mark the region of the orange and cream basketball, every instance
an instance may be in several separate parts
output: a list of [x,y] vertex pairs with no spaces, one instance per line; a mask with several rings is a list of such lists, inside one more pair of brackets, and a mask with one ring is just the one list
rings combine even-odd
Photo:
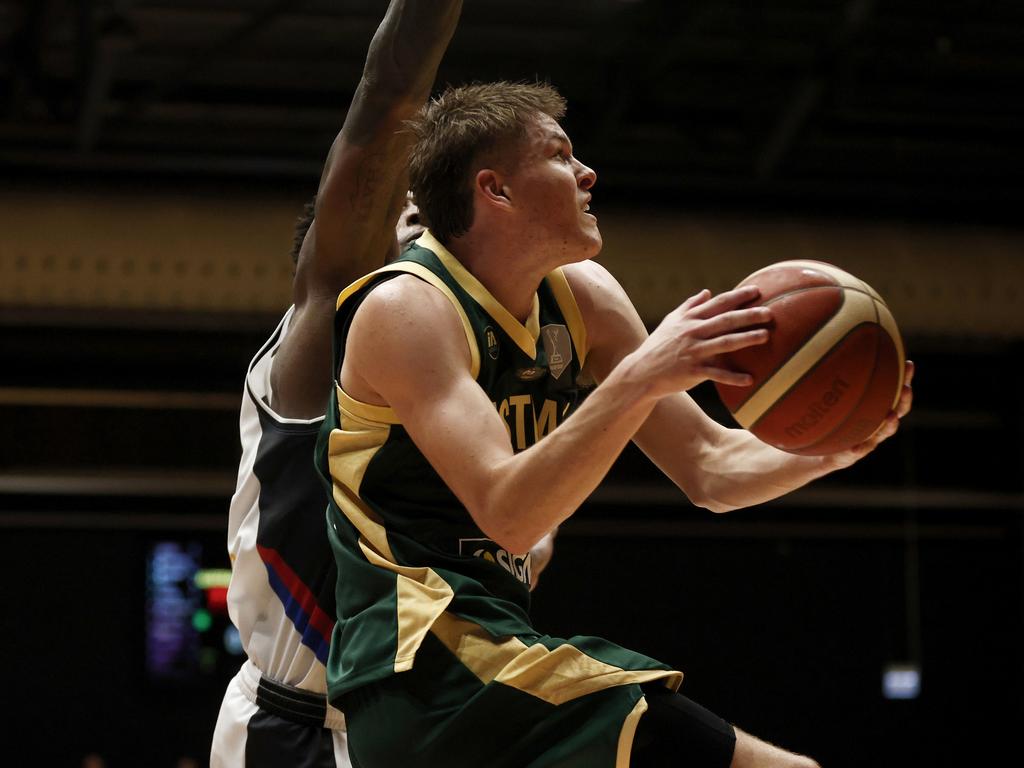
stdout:
[[844,450],[870,437],[897,403],[903,384],[905,353],[898,327],[884,300],[868,284],[836,266],[818,261],[783,261],[764,268],[745,278],[739,285],[757,285],[761,293],[758,304],[772,308],[769,342],[722,356],[727,367],[752,374],[751,386],[739,387],[715,384],[720,397],[738,423],[763,441],[788,452],[809,455],[823,455]]

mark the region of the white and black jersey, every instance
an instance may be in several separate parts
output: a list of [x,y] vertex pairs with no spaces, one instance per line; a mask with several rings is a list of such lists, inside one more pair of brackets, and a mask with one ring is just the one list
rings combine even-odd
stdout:
[[308,753],[315,756],[308,765],[348,765],[344,741],[344,720],[341,713],[326,704],[325,666],[335,618],[336,567],[326,534],[326,492],[314,468],[314,448],[323,417],[308,420],[284,418],[271,408],[270,368],[295,311],[292,307],[250,364],[245,381],[240,416],[241,457],[236,489],[230,504],[227,542],[232,568],[227,607],[248,658],[226,693],[214,736],[211,766],[260,766],[275,751],[264,744],[255,751],[254,738],[274,740],[277,728],[281,756],[287,755],[292,765],[307,764],[290,752],[298,742],[295,731],[307,730]]

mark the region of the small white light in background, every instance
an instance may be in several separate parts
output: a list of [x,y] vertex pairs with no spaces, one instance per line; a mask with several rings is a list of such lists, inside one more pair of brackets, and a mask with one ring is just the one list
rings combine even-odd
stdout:
[[914,664],[893,664],[888,666],[883,670],[882,687],[883,696],[887,699],[916,699],[920,695],[921,683],[920,668]]

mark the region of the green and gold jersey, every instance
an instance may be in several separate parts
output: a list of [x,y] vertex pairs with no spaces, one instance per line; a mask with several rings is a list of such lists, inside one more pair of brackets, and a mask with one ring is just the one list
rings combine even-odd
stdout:
[[[627,768],[635,730],[647,706],[641,684],[657,681],[675,691],[683,674],[656,660],[595,637],[554,638],[534,631],[529,620],[530,555],[508,552],[486,537],[411,440],[391,409],[358,402],[336,385],[317,447],[317,466],[329,489],[328,534],[338,570],[337,618],[326,671],[330,701],[346,709],[349,751],[355,763],[398,768],[409,764],[463,768],[484,764],[502,768]],[[401,274],[414,275],[443,292],[461,319],[471,354],[472,374],[506,424],[512,449],[522,451],[558,427],[580,404],[588,391],[578,383],[588,348],[577,303],[560,269],[547,276],[539,286],[530,318],[522,325],[428,232],[398,261],[352,284],[339,298],[335,329],[335,371],[343,357],[348,328],[361,300],[380,283]]]
[[[336,385],[317,447],[317,464],[330,492],[328,528],[339,571],[338,616],[327,673],[333,699],[354,688],[410,668],[424,637],[444,611],[470,621],[497,637],[535,633],[528,619],[531,562],[529,554],[508,552],[486,537],[415,445],[390,408],[357,402]],[[400,274],[411,274],[433,285],[447,297],[461,318],[471,353],[472,374],[506,423],[513,450],[522,451],[557,427],[584,400],[587,390],[578,383],[587,352],[585,330],[574,298],[561,269],[550,274],[538,288],[532,313],[525,325],[517,321],[428,231],[398,260],[350,285],[338,299],[335,329],[335,371],[340,369],[349,323],[361,300],[377,285]]]

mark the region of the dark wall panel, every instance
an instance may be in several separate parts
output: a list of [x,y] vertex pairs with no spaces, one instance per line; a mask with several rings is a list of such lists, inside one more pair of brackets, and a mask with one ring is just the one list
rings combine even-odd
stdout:
[[[568,528],[559,538],[555,558],[535,594],[537,627],[553,635],[598,634],[665,661],[686,672],[683,692],[755,734],[813,756],[830,768],[911,765],[977,765],[1000,746],[992,737],[1012,730],[1022,717],[1020,527],[1013,514],[989,515],[989,524],[959,539],[953,526],[923,529],[916,550],[899,538],[844,540],[816,535],[758,536],[583,536]],[[204,764],[221,694],[236,661],[172,684],[151,681],[144,668],[145,552],[158,539],[201,541],[215,561],[222,546],[221,533],[98,531],[7,531],[5,569],[16,607],[8,651],[18,701],[14,732],[31,734],[42,764],[74,765],[90,750],[106,755],[109,766],[173,766],[181,755]],[[920,644],[922,695],[915,701],[890,701],[881,696],[883,666],[908,659]],[[810,524],[830,513],[799,513]],[[921,624],[908,626],[908,616],[919,612]],[[742,528],[753,514],[729,524]]]
[[[686,672],[683,692],[758,736],[811,755],[829,767],[920,765],[979,765],[982,754],[999,755],[1002,748],[990,736],[1012,730],[1022,717],[1020,642],[1021,573],[1019,528],[1010,514],[1004,526],[994,526],[991,537],[957,542],[956,537],[920,541],[908,591],[908,565],[916,556],[900,540],[764,539],[657,539],[561,537],[553,563],[534,599],[538,627],[554,635],[599,634],[665,661]],[[919,644],[922,685],[920,699],[909,701],[886,700],[882,695],[882,669],[890,663],[911,660]],[[920,624],[911,618],[919,610]]]

